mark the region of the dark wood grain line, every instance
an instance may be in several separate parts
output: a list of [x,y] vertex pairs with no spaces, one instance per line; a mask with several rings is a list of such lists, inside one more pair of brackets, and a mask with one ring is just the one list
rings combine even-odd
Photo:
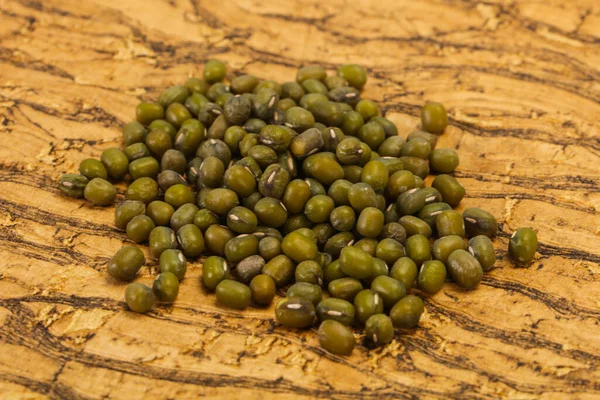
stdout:
[[74,77],[62,68],[37,60],[23,52],[19,53],[28,57],[26,60],[18,59],[13,57],[13,50],[4,47],[0,47],[0,61],[13,66],[17,68],[35,71],[38,72],[43,72],[58,78],[63,78],[73,82]]
[[[524,189],[529,189],[533,188],[540,189],[549,189],[563,191],[590,193],[591,192],[595,193],[600,192],[600,178],[593,175],[586,176],[576,175],[532,176],[521,176],[513,174],[508,176],[508,182],[506,182],[507,175],[492,173],[481,173],[459,169],[453,173],[456,178],[468,178],[483,182],[490,182],[507,184]],[[510,191],[508,197],[513,193]]]
[[91,257],[87,256],[66,246],[58,247],[42,244],[29,240],[23,238],[16,234],[13,230],[0,227],[0,246],[7,250],[11,253],[46,262],[51,262],[58,265],[63,266],[75,264],[76,265],[86,265],[100,271],[110,258],[100,257],[101,256]]
[[600,320],[600,310],[592,309],[580,306],[573,302],[563,297],[552,294],[523,284],[519,282],[502,279],[496,276],[484,275],[482,282],[483,285],[501,289],[509,293],[515,292],[525,296],[534,301],[542,303],[557,313],[572,318],[592,318]]
[[120,231],[112,226],[93,222],[89,220],[80,219],[69,216],[61,215],[35,207],[0,199],[0,209],[22,220],[29,220],[33,222],[51,226],[89,235],[114,238],[123,240],[126,239],[124,232]]
[[85,396],[77,392],[69,387],[56,381],[60,374],[55,375],[54,379],[50,382],[45,382],[14,374],[6,373],[0,373],[0,382],[4,381],[19,385],[28,389],[29,390],[39,394],[49,396],[50,399],[63,400],[83,400],[92,399],[92,397]]
[[[41,104],[26,100],[13,98],[9,99],[15,103],[15,108],[19,108],[21,106],[26,106],[36,111],[53,117],[75,122],[84,123],[99,123],[106,127],[120,128],[126,123],[97,105],[84,109],[81,103],[74,102],[74,106],[78,106],[79,109],[70,113],[65,113]],[[4,96],[1,97],[5,100],[10,100]],[[41,130],[43,128],[38,125]]]
[[[513,345],[525,349],[539,348],[549,350],[556,353],[560,356],[583,362],[591,366],[597,365],[600,361],[600,355],[593,353],[575,349],[565,349],[563,343],[553,341],[544,337],[533,330],[529,331],[524,330],[516,331],[505,330],[486,324],[458,311],[450,309],[445,305],[437,303],[433,297],[424,298],[428,312],[441,315],[451,319],[454,323],[459,325],[463,330],[474,332],[487,338],[498,340],[509,345]],[[600,390],[600,383],[598,383],[596,390]]]
[[43,14],[57,15],[61,17],[67,17],[88,20],[93,17],[89,15],[77,14],[57,7],[47,6],[41,1],[35,0],[17,0],[18,3],[25,7],[39,12]]
[[[444,338],[434,334],[427,330],[420,330],[424,332],[409,332],[411,335],[406,341],[405,345],[407,349],[412,350],[428,357],[438,364],[458,370],[466,369],[475,372],[493,382],[501,382],[507,386],[515,390],[533,395],[540,395],[550,388],[543,384],[534,384],[508,378],[501,374],[492,373],[484,369],[477,364],[477,360],[472,360],[466,355],[448,355],[439,349],[439,343],[445,341],[451,344],[456,344],[462,347],[469,347],[469,343],[456,342],[448,341]],[[551,390],[565,395],[571,393],[577,393],[582,390],[589,390],[600,391],[600,385],[589,380],[573,379],[568,377],[564,378],[559,378],[552,386]],[[511,359],[522,366],[519,367],[525,369],[535,370],[536,366],[532,363],[522,361],[516,357],[511,357],[497,351],[493,351],[501,357]],[[473,346],[473,352],[477,352],[477,346]]]
[[487,199],[503,199],[510,198],[508,199],[526,200],[546,203],[551,205],[570,210],[582,212],[589,214],[596,215],[597,213],[596,209],[591,206],[586,206],[557,197],[538,193],[517,192],[513,191],[509,193],[505,192],[500,193],[488,192],[478,192],[468,191],[465,196],[466,198]]
[[51,384],[43,381],[32,379],[26,377],[13,374],[5,372],[0,373],[0,382],[8,382],[24,387],[33,392],[40,394],[48,395],[52,392]]

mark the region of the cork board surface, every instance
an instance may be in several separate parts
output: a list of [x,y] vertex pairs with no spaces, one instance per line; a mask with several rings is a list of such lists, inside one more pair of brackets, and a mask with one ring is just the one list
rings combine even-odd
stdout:
[[[0,398],[127,399],[219,397],[232,398],[496,398],[529,399],[600,398],[600,4],[593,0],[547,0],[304,1],[244,0],[213,2],[201,0],[0,0]],[[418,329],[398,333],[391,345],[371,350],[357,333],[358,346],[348,358],[329,355],[319,347],[315,332],[286,330],[274,324],[273,309],[250,309],[242,313],[221,308],[200,286],[201,263],[191,263],[175,307],[157,307],[145,317],[125,311],[122,285],[115,284],[105,273],[106,261],[122,246],[126,236],[112,226],[113,210],[62,197],[55,184],[61,173],[74,172],[83,158],[98,157],[104,148],[120,145],[120,127],[131,120],[137,102],[154,98],[166,87],[200,73],[202,64],[211,57],[226,60],[231,74],[250,73],[280,81],[294,80],[296,67],[317,62],[332,70],[340,63],[353,62],[368,66],[370,77],[363,96],[376,100],[404,136],[419,125],[419,107],[427,100],[441,101],[448,107],[451,123],[438,145],[457,148],[462,162],[456,174],[468,191],[460,209],[479,205],[497,215],[503,229],[495,242],[499,258],[496,268],[485,276],[480,289],[468,293],[449,283],[438,294],[425,298],[426,310]],[[510,233],[519,226],[531,226],[539,232],[539,253],[530,268],[515,268],[505,254]],[[153,270],[145,267],[138,281],[152,283]]]

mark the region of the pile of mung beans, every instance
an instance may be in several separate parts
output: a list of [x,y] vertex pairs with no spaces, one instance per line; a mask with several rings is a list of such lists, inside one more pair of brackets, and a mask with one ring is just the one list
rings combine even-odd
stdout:
[[[492,240],[498,229],[496,217],[480,208],[469,208],[460,213],[454,210],[465,195],[465,189],[452,174],[460,162],[456,150],[436,147],[437,140],[449,123],[444,105],[432,102],[423,105],[421,114],[422,128],[402,138],[393,122],[382,116],[378,104],[360,96],[367,79],[366,69],[356,64],[341,65],[332,76],[321,66],[300,67],[294,81],[282,83],[241,74],[225,84],[226,65],[217,59],[206,62],[202,78],[189,78],[184,85],[169,87],[153,102],[141,102],[136,109],[136,120],[123,127],[123,148],[104,149],[99,160],[90,158],[79,163],[79,174],[64,174],[58,186],[68,197],[85,198],[96,206],[110,206],[117,196],[112,182],[125,181],[129,184],[115,211],[115,224],[134,243],[148,243],[152,256],[161,267],[152,288],[140,283],[129,283],[124,294],[129,309],[144,314],[157,302],[174,303],[189,260],[203,259],[201,284],[206,291],[215,292],[218,303],[233,309],[270,306],[279,287],[286,295],[275,303],[276,322],[289,328],[310,328],[319,320],[318,337],[323,348],[334,354],[349,355],[355,346],[355,335],[349,327],[362,328],[374,346],[392,341],[395,328],[414,328],[425,310],[421,296],[438,293],[448,279],[466,289],[475,289],[496,260]],[[125,245],[111,258],[106,271],[118,281],[132,281],[146,261],[144,254],[136,245]],[[538,236],[530,227],[516,229],[509,242],[509,253],[518,265],[527,265],[534,259]],[[429,188],[423,182],[430,173],[436,175]]]

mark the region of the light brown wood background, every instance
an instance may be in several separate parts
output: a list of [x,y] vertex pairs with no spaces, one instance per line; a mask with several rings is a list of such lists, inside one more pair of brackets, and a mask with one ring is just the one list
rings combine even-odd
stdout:
[[[283,399],[297,397],[600,399],[600,3],[595,0],[427,0],[421,1],[135,0],[0,0],[0,398],[112,398],[129,399],[214,397]],[[502,224],[502,234],[495,240],[500,261],[475,292],[464,292],[451,283],[426,300],[426,311],[417,330],[399,333],[389,346],[370,350],[357,332],[358,346],[350,358],[330,356],[319,347],[315,332],[286,330],[274,324],[273,310],[250,309],[241,313],[220,308],[199,286],[200,263],[192,263],[174,307],[158,307],[146,316],[125,311],[123,288],[107,278],[105,263],[125,242],[125,235],[112,227],[113,208],[99,208],[61,196],[55,185],[60,174],[75,171],[81,159],[99,156],[104,148],[120,145],[120,127],[133,118],[138,101],[155,98],[162,89],[199,73],[207,58],[227,60],[231,76],[244,72],[282,81],[294,79],[297,66],[317,62],[333,70],[338,63],[357,62],[369,68],[365,97],[376,99],[404,136],[418,125],[419,107],[428,99],[445,103],[452,122],[439,145],[458,148],[462,163],[456,174],[469,192],[461,207],[480,206],[493,212]],[[515,268],[505,254],[509,233],[523,225],[539,230],[539,255],[529,268]],[[139,280],[151,284],[153,271],[145,267]]]

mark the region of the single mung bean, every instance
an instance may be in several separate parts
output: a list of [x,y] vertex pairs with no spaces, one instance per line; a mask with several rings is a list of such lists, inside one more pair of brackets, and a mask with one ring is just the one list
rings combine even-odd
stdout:
[[514,261],[520,265],[527,265],[534,259],[538,244],[537,234],[533,229],[526,227],[518,228],[511,236],[509,243],[509,252]]
[[128,281],[133,280],[139,270],[145,263],[145,258],[143,252],[138,248],[134,246],[123,246],[110,260],[107,269],[108,273],[114,278],[121,281]]
[[378,147],[377,151],[381,157],[400,157],[402,152],[403,146],[405,144],[405,140],[399,136],[391,136],[386,138],[382,144]]
[[399,171],[395,172],[390,175],[386,189],[388,199],[392,201],[396,201],[399,196],[403,193],[411,189],[416,188],[416,183],[414,174],[412,172],[404,170]]
[[149,238],[149,245],[151,253],[155,258],[159,258],[162,252],[168,249],[175,249],[177,246],[177,240],[175,232],[171,229],[163,226],[156,226],[151,232]]
[[382,260],[388,265],[393,265],[399,258],[404,256],[405,252],[404,248],[402,244],[396,240],[391,238],[383,238],[377,245],[375,253],[376,257]]
[[394,326],[397,327],[407,329],[416,327],[424,311],[424,306],[423,302],[419,297],[412,295],[408,295],[396,303],[396,305],[390,310],[390,317]]
[[484,272],[490,270],[494,265],[496,260],[495,251],[491,240],[488,236],[482,235],[477,236],[469,240],[468,245],[468,250],[477,260],[481,265]]
[[402,282],[391,277],[382,275],[373,279],[371,283],[371,290],[378,294],[382,300],[385,309],[390,309],[401,299],[406,296],[406,288]]
[[148,178],[156,179],[159,174],[160,170],[160,166],[158,162],[154,157],[149,156],[137,159],[131,162],[128,167],[130,176],[134,180],[138,179],[142,177],[150,177]]
[[143,142],[148,132],[143,125],[136,121],[132,121],[124,126],[122,131],[123,135],[123,143],[126,147],[131,145],[135,143],[139,143]]
[[384,225],[384,215],[382,211],[374,207],[366,207],[361,211],[356,224],[356,229],[359,234],[366,237],[374,238],[380,235]]
[[286,295],[288,297],[301,297],[307,299],[311,301],[315,307],[321,302],[323,295],[321,287],[315,284],[304,282],[296,282],[287,290]]
[[355,64],[345,64],[338,67],[337,71],[337,75],[343,78],[347,81],[349,85],[359,90],[364,86],[367,80],[367,76],[366,71],[362,66]]
[[218,157],[211,156],[204,159],[198,170],[198,184],[203,187],[216,188],[220,187],[223,181],[224,176],[225,172],[225,167],[223,163]]
[[318,250],[316,243],[305,236],[297,232],[292,232],[285,236],[282,242],[282,252],[297,263],[308,260],[313,260],[316,258]]
[[219,60],[208,60],[204,66],[203,76],[205,81],[210,84],[222,81],[225,77],[226,73],[226,64]]
[[218,215],[222,216],[227,214],[230,210],[239,204],[238,197],[235,192],[229,189],[222,188],[218,188],[210,191],[206,196],[205,203],[207,209],[214,212]]
[[281,199],[290,180],[290,175],[287,169],[278,164],[273,164],[268,166],[265,170],[258,183],[258,189],[261,194],[266,197],[271,197],[277,199]]
[[406,255],[411,259],[419,266],[424,262],[431,259],[431,248],[429,240],[427,237],[421,234],[416,234],[408,238],[406,242]]
[[208,252],[221,256],[225,256],[225,246],[231,239],[235,237],[235,234],[226,227],[224,226],[215,224],[208,227],[204,233],[205,243]]
[[329,186],[338,180],[344,178],[344,172],[342,166],[337,162],[333,153],[327,152],[321,152],[310,156],[303,161],[303,170],[306,176],[315,179],[325,186]]
[[299,213],[303,211],[306,203],[311,196],[311,192],[309,186],[304,180],[296,179],[287,184],[284,191],[282,198],[283,203],[289,212],[293,214]]
[[257,255],[252,255],[241,260],[236,266],[235,271],[238,280],[244,283],[248,284],[253,278],[261,273],[265,264],[265,260],[261,256]]
[[430,132],[436,134],[443,134],[448,124],[448,120],[447,113],[443,105],[439,103],[433,102],[429,102],[423,106],[422,110],[421,115],[422,126],[425,131]]
[[364,325],[369,318],[373,315],[383,313],[384,305],[382,298],[377,292],[369,289],[364,289],[357,293],[353,301],[356,315],[356,319],[360,324]]
[[482,279],[483,274],[483,270],[481,265],[474,256],[465,250],[460,249],[454,251],[448,258],[446,265],[452,278],[458,285],[467,289],[475,289]]
[[151,154],[158,160],[160,160],[166,151],[173,148],[173,140],[168,132],[162,130],[153,130],[147,135],[145,143]]
[[223,279],[216,287],[215,292],[217,300],[219,303],[231,308],[240,309],[244,309],[249,305],[251,298],[251,292],[249,287],[242,283],[229,279]]
[[355,317],[355,309],[353,304],[345,300],[336,298],[328,298],[321,301],[316,307],[316,311],[319,321],[330,320],[335,320],[345,325],[350,325],[354,323]]
[[428,260],[430,261],[425,261],[421,267],[418,277],[418,287],[425,292],[432,294],[438,292],[443,286],[445,282],[447,273],[445,265],[441,261],[435,260]]
[[430,226],[424,221],[414,216],[410,215],[407,215],[400,218],[399,222],[405,230],[407,237],[410,237],[419,234],[424,236],[428,238],[432,236],[432,230]]
[[365,329],[366,337],[372,341],[376,345],[381,345],[386,344],[392,341],[394,336],[394,329],[391,318],[384,314],[375,314],[368,319],[365,324]]
[[433,181],[431,186],[438,190],[442,196],[444,201],[451,206],[457,206],[465,195],[465,190],[463,186],[452,176],[445,174],[441,174],[436,177]]
[[227,261],[236,264],[244,259],[249,256],[254,255],[258,253],[258,240],[253,235],[247,234],[242,234],[228,241],[225,246],[225,254]]
[[146,207],[146,213],[153,221],[155,225],[160,226],[164,226],[168,225],[173,214],[175,210],[171,205],[162,201],[153,201]]
[[178,208],[185,204],[191,203],[195,203],[195,198],[190,188],[185,185],[181,184],[176,184],[176,185],[169,187],[165,193],[164,197],[166,202],[174,207],[174,208]]
[[446,174],[451,173],[458,167],[459,163],[459,158],[456,150],[448,148],[441,148],[432,150],[429,159],[430,165],[432,170],[437,172]]
[[129,160],[126,155],[123,151],[117,148],[108,148],[102,152],[101,156],[101,160],[105,167],[107,171],[109,177],[115,180],[122,180],[125,176],[128,170]]
[[417,158],[428,160],[432,151],[430,143],[426,140],[421,138],[415,138],[404,143],[401,149],[400,156],[416,157]]
[[200,256],[205,249],[205,243],[203,235],[201,231],[197,226],[192,223],[182,226],[177,232],[177,239],[180,246],[183,252],[186,257],[196,257]]
[[294,278],[295,266],[294,262],[290,258],[284,254],[282,254],[275,257],[265,264],[262,273],[267,275],[271,277],[274,281],[276,286],[279,287],[285,286],[287,284]]
[[465,226],[465,222],[462,215],[458,212],[453,210],[444,210],[437,216],[436,221],[436,227],[438,236],[441,237],[451,235],[457,235],[461,237],[466,237]]
[[84,197],[84,193],[85,187],[89,182],[88,178],[82,175],[78,174],[63,174],[60,179],[58,185],[59,189],[65,194],[70,197],[79,198]]
[[298,264],[295,271],[295,278],[296,282],[304,282],[320,286],[323,284],[323,273],[322,268],[319,263],[313,260],[307,260]]
[[173,273],[179,280],[183,279],[187,270],[187,262],[186,258],[183,253],[179,250],[175,249],[168,249],[163,251],[159,258],[160,271],[163,273],[168,272]]
[[352,246],[342,248],[339,259],[341,271],[346,275],[358,279],[364,279],[370,276],[373,271],[373,261],[371,256],[363,250]]
[[93,204],[97,206],[107,206],[113,203],[116,196],[116,190],[113,185],[109,182],[101,178],[94,178],[85,186],[84,193],[84,197]]
[[144,313],[150,310],[153,305],[155,301],[155,296],[151,288],[143,284],[135,282],[128,285],[125,291],[125,300],[129,308],[133,311],[140,313]]
[[232,208],[227,215],[227,224],[229,228],[233,231],[237,233],[252,233],[257,228],[258,222],[256,215],[250,210],[244,207],[238,206]]
[[164,110],[163,106],[157,103],[152,103],[142,102],[137,105],[136,110],[136,119],[141,125],[147,126],[151,124],[155,120],[164,118]]
[[145,143],[134,143],[128,146],[124,150],[124,152],[130,162],[145,157],[151,156],[150,152]]
[[327,351],[333,354],[340,355],[349,355],[352,353],[355,343],[355,338],[351,331],[343,324],[334,320],[325,320],[320,324],[318,331],[319,344]]
[[167,303],[171,303],[175,301],[179,292],[179,280],[173,273],[169,272],[164,272],[159,274],[153,284],[153,291],[156,297],[159,301]]
[[464,238],[460,236],[456,235],[447,235],[449,236],[444,236],[438,239],[433,243],[432,250],[433,258],[440,261],[445,264],[446,264],[448,258],[454,251],[459,249],[466,250],[466,246]]
[[414,283],[418,273],[418,269],[416,264],[413,260],[408,257],[400,257],[394,264],[390,272],[390,277],[398,280],[404,283],[406,290],[412,287]]
[[480,235],[484,235],[491,238],[495,236],[498,229],[497,219],[490,213],[479,208],[469,208],[464,210],[462,216],[463,216],[466,232],[469,237],[474,237]]
[[284,326],[292,328],[305,328],[310,326],[313,324],[316,314],[315,307],[311,301],[302,297],[288,297],[279,300],[276,305],[275,312],[276,320]]
[[146,215],[137,215],[127,224],[126,229],[126,233],[128,238],[136,243],[140,243],[148,240],[150,233],[155,227],[155,225],[152,219]]
[[261,306],[270,305],[275,295],[276,288],[274,280],[269,276],[265,274],[259,274],[252,279],[249,286],[251,293],[251,298],[254,303]]
[[79,166],[79,173],[87,178],[87,179],[92,180],[95,178],[108,179],[108,173],[103,163],[99,160],[91,158],[89,158],[82,161]]
[[225,279],[230,279],[230,272],[226,261],[222,257],[216,256],[209,256],[204,262],[202,266],[202,280],[205,287],[209,290],[214,291],[219,283]]
[[284,225],[288,217],[288,213],[282,202],[276,199],[265,197],[257,201],[253,209],[253,210],[257,217],[260,224],[264,225],[271,228],[279,228]]
[[343,277],[329,282],[328,287],[328,291],[331,297],[335,298],[339,298],[353,303],[355,297],[363,288],[363,287],[360,281],[356,279],[348,277]]

